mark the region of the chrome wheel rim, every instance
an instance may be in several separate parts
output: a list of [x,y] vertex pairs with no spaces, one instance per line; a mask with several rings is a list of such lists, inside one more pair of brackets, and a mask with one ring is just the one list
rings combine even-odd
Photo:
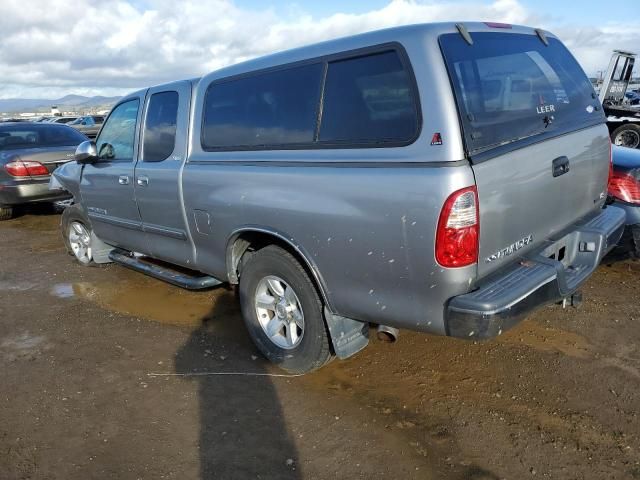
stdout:
[[91,262],[92,256],[90,233],[82,223],[78,222],[72,222],[69,226],[68,237],[69,243],[73,253],[77,260],[83,264],[87,264]]
[[275,345],[283,349],[292,349],[299,345],[304,335],[304,316],[300,302],[292,287],[279,277],[271,275],[266,277],[259,281],[255,294],[255,308],[258,321],[267,337]]
[[626,130],[621,132],[616,136],[614,141],[615,145],[627,147],[632,148],[637,148],[640,144],[640,133],[633,130]]

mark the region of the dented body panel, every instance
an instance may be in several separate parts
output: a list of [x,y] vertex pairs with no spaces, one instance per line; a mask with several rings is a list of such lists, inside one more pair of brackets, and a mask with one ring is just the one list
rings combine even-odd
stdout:
[[474,183],[469,165],[396,167],[392,165],[333,167],[311,165],[257,166],[240,164],[234,165],[188,165],[184,172],[186,210],[206,209],[212,213],[212,232],[206,236],[196,230],[193,215],[189,219],[197,254],[196,263],[201,269],[219,278],[227,277],[227,266],[224,254],[229,234],[241,228],[276,232],[301,251],[321,279],[328,306],[341,316],[413,329],[443,333],[442,306],[450,296],[466,292],[476,275],[476,266],[445,270],[436,264],[434,258],[434,230],[440,211],[435,205],[442,205],[449,193]]

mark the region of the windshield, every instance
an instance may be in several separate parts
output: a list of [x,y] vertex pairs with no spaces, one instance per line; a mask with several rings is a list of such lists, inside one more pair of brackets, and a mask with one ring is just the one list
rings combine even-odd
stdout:
[[464,130],[467,149],[471,154],[538,135],[554,136],[605,121],[591,84],[582,69],[561,42],[550,37],[548,47],[535,35],[484,32],[472,33],[473,45],[468,45],[460,34],[448,34],[440,36],[440,43],[452,83]]

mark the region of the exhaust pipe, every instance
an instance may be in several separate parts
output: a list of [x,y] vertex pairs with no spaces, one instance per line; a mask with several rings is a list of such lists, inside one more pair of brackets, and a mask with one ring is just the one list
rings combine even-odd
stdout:
[[397,339],[400,331],[396,328],[384,325],[378,325],[377,330],[377,338],[381,341],[388,343],[394,343]]

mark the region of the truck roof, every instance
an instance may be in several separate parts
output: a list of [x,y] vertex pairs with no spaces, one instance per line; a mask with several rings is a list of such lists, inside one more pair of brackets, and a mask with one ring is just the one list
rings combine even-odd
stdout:
[[[408,25],[383,29],[325,41],[266,55],[218,69],[200,77],[188,79],[194,88],[202,79],[208,82],[217,79],[304,60],[385,43],[399,42],[405,45],[423,40],[434,41],[442,34],[458,32],[457,25],[463,25],[470,34],[477,32],[498,32],[508,34],[536,34],[536,28],[518,25],[485,22],[440,22]],[[553,33],[540,29],[546,36],[555,38]],[[170,82],[157,86],[169,86],[176,82]],[[139,93],[139,90],[130,94]]]
[[[438,38],[441,34],[458,32],[456,25],[464,25],[468,32],[498,32],[508,34],[536,34],[535,28],[525,26],[506,24],[497,24],[478,22],[443,22],[409,25],[383,29],[321,42],[260,57],[222,68],[205,75],[201,78],[208,81],[285,64],[342,52],[386,43],[399,42],[406,47],[410,44],[425,40],[436,43]],[[542,30],[545,35],[556,38],[549,32]]]

